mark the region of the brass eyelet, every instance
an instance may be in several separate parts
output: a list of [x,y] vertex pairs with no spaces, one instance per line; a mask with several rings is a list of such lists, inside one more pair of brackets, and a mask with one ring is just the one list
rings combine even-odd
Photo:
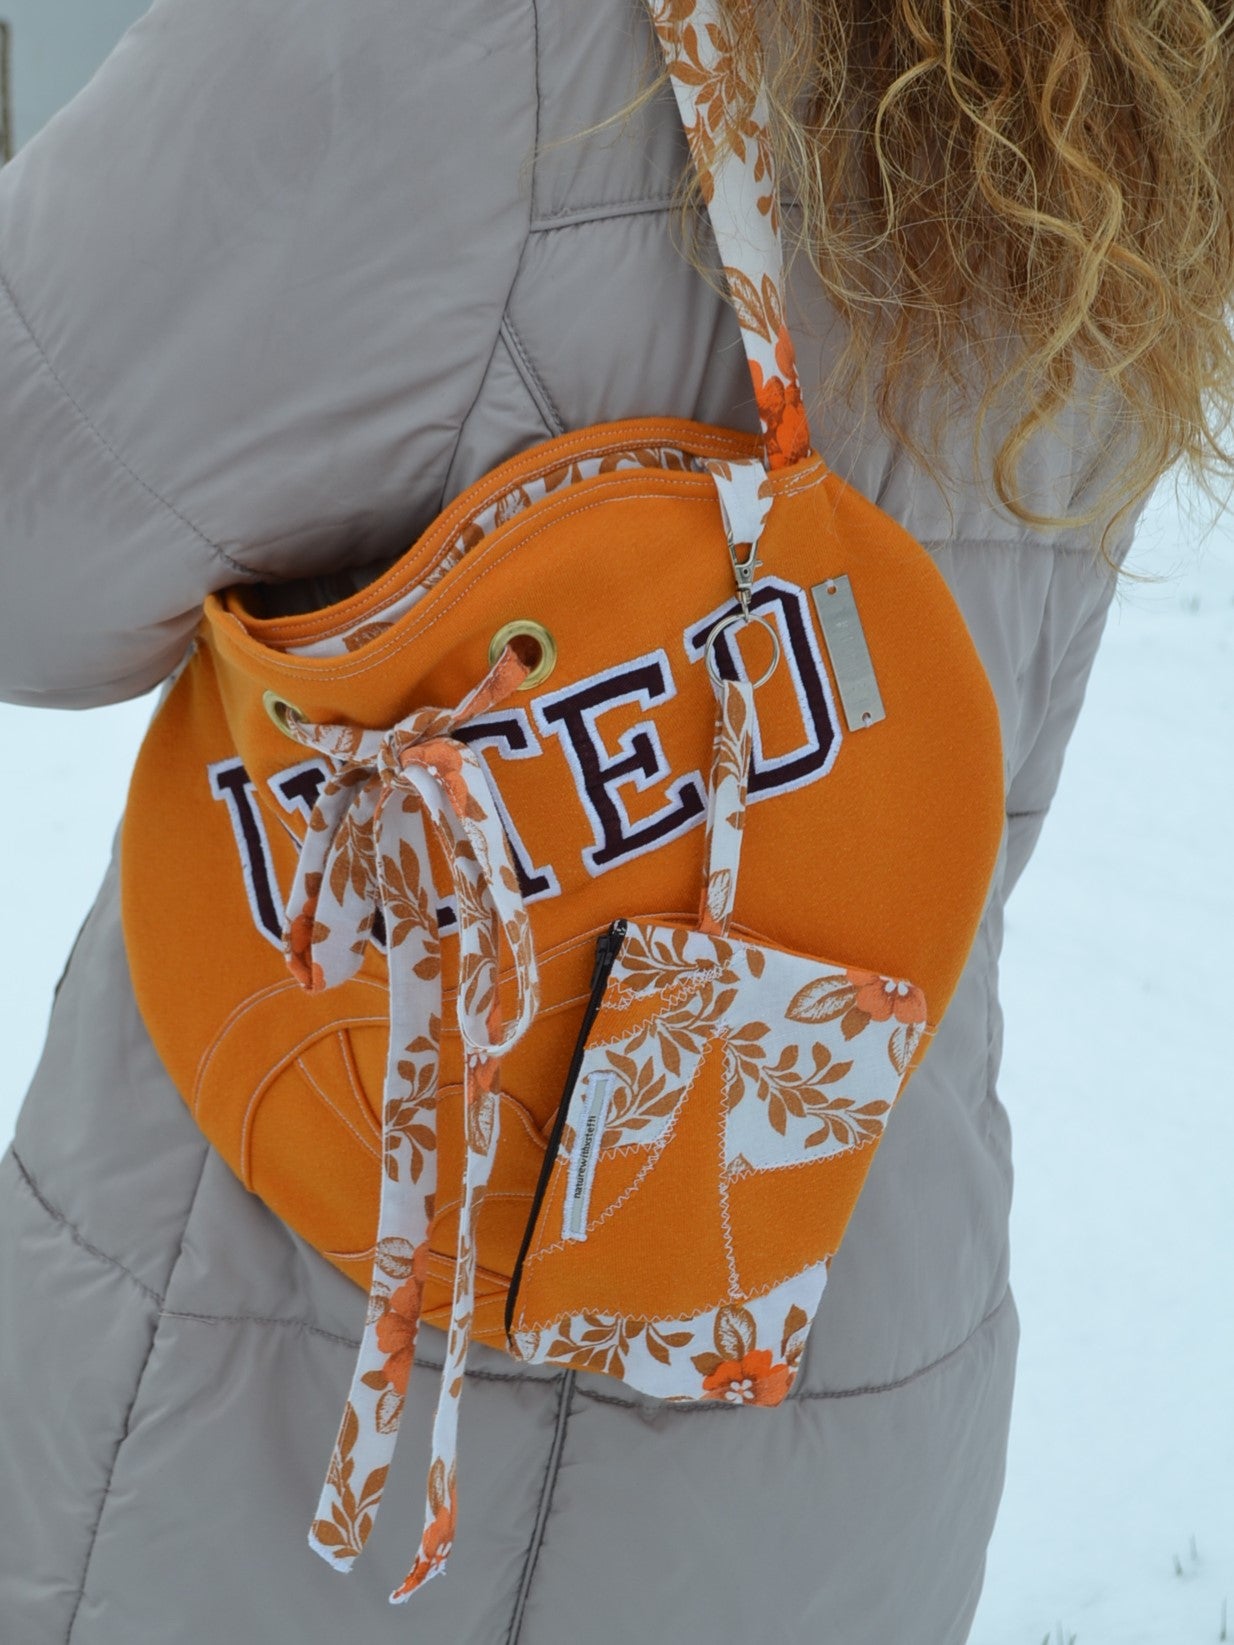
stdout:
[[292,736],[287,720],[288,713],[300,719],[304,718],[303,714],[295,705],[288,702],[273,690],[265,690],[262,698],[263,706],[274,725],[286,736]]
[[542,624],[529,619],[518,619],[505,624],[493,635],[489,648],[489,666],[494,665],[507,645],[516,638],[527,638],[534,642],[539,651],[539,658],[520,686],[521,691],[531,690],[552,674],[557,662],[557,647],[552,635]]

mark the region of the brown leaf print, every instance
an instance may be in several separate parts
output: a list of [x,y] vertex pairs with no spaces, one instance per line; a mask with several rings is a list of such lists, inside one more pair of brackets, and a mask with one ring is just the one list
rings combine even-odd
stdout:
[[376,881],[376,849],[372,811],[362,818],[358,813],[353,800],[352,808],[344,815],[331,843],[329,859],[329,888],[335,903],[342,905],[349,889],[357,899],[367,900]]
[[399,1427],[406,1397],[392,1387],[387,1387],[380,1394],[374,1414],[374,1421],[377,1433],[394,1433]]
[[488,1155],[492,1148],[497,1119],[497,1101],[492,1091],[481,1089],[469,1093],[466,1109],[466,1131],[468,1147],[479,1154]]
[[727,868],[712,870],[708,878],[707,893],[707,909],[712,919],[717,922],[722,921],[728,909],[730,890],[733,878],[732,870]]
[[785,1013],[787,1019],[810,1023],[820,1023],[842,1018],[856,1002],[856,990],[847,972],[829,972],[804,987],[794,995]]
[[379,1270],[393,1280],[401,1282],[409,1278],[413,1273],[418,1248],[411,1241],[399,1236],[388,1236],[377,1243],[374,1260]]
[[744,329],[752,332],[770,344],[776,335],[764,307],[763,294],[746,273],[737,267],[726,265],[723,271],[740,325]]
[[809,1320],[804,1310],[798,1305],[792,1305],[785,1318],[781,1347],[781,1358],[792,1364],[800,1355],[809,1326]]
[[754,1318],[745,1307],[724,1305],[717,1310],[714,1326],[714,1336],[716,1349],[729,1360],[739,1360],[753,1349],[756,1341],[757,1330]]
[[394,625],[393,620],[375,620],[348,632],[342,636],[345,648],[350,652],[358,650],[371,641],[388,632]]
[[919,1042],[921,1034],[920,1025],[901,1023],[893,1032],[888,1043],[888,1052],[890,1060],[897,1073],[903,1075],[906,1071]]
[[388,853],[382,855],[382,873],[388,945],[391,949],[402,946],[414,930],[421,932],[429,960],[435,962],[439,947],[436,920],[431,889],[424,884],[423,869],[417,853],[405,839],[399,839],[396,857]]
[[312,1534],[317,1541],[331,1550],[332,1557],[349,1561],[359,1556],[372,1526],[372,1512],[380,1498],[385,1483],[387,1470],[383,1466],[369,1472],[358,1500],[351,1485],[354,1462],[353,1452],[359,1435],[359,1421],[353,1406],[348,1400],[339,1437],[328,1471],[328,1483],[334,1488],[339,1500],[332,1505],[331,1520],[317,1519],[312,1526]]

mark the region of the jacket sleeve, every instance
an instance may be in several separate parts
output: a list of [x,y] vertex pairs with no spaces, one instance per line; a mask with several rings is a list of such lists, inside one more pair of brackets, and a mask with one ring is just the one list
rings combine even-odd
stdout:
[[[1103,562],[1080,549],[1056,554],[1044,627],[1055,637],[1054,644],[1038,647],[1019,683],[1020,753],[1007,796],[1007,843],[1003,890],[1008,896],[1031,858],[1058,786],[1070,737],[1078,720],[1116,589],[1116,579]],[[1141,502],[1122,526],[1110,547],[1111,559],[1121,566],[1129,550],[1145,504]]]
[[141,694],[175,667],[209,591],[242,580],[279,580],[347,569],[399,554],[440,508],[460,430],[489,363],[528,230],[537,91],[532,0],[210,0],[162,0],[127,33],[85,89],[0,171],[0,700],[80,708]]

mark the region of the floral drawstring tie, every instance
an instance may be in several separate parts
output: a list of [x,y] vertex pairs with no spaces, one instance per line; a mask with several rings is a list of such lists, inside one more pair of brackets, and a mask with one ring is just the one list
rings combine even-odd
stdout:
[[[429,1226],[437,1190],[437,1090],[442,1007],[440,944],[428,846],[429,827],[450,865],[457,902],[459,937],[457,1016],[464,1049],[465,1169],[447,1346],[432,1433],[424,1527],[414,1565],[389,1600],[400,1603],[445,1567],[454,1535],[458,1407],[473,1306],[476,1216],[499,1136],[498,1061],[523,1035],[538,1007],[538,980],[531,933],[486,767],[453,731],[498,704],[526,678],[530,666],[508,647],[481,683],[454,709],[420,708],[385,731],[311,722],[288,710],[287,733],[336,764],[312,811],[288,904],[284,951],[293,976],[310,992],[333,987],[356,973],[380,910],[388,953],[390,1032],[382,1111],[383,1182],[366,1323],[347,1401],[308,1541],[334,1569],[349,1571],[373,1527],[404,1407],[423,1295]],[[498,995],[498,959],[503,940],[513,959],[517,1012],[503,1035]]]

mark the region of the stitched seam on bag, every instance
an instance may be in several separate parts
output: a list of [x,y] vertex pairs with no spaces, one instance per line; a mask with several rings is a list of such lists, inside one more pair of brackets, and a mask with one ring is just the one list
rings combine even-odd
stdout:
[[[260,1077],[246,1104],[240,1139],[240,1162],[245,1174],[243,1178],[245,1187],[251,1189],[247,1164],[249,1153],[249,1133],[258,1106],[268,1092],[269,1087],[280,1074],[287,1071],[302,1051],[323,1037],[322,1029],[314,1029],[307,1034],[289,1051],[282,1054],[272,1067]],[[356,1022],[375,1024],[385,1023],[385,1017],[351,1019]]]
[[380,1149],[371,1136],[367,1137],[361,1133],[359,1127],[336,1106],[327,1093],[313,1076],[302,1058],[298,1057],[293,1066],[329,1110],[353,1136],[364,1150],[376,1160],[380,1155]]
[[574,1371],[568,1370],[561,1375],[554,1431],[547,1460],[538,1503],[536,1517],[528,1547],[507,1635],[506,1645],[517,1645],[531,1584],[534,1574],[559,1471],[567,1424],[571,1414],[575,1375]]
[[730,1290],[730,1299],[742,1305],[748,1297],[743,1298],[735,1253],[730,1210],[729,1190],[733,1179],[727,1169],[726,1149],[728,1111],[725,1102],[719,1104],[717,1162],[719,1182],[719,1196],[721,1225]]
[[[280,655],[280,665],[291,673],[315,681],[349,681],[382,666],[404,647],[422,638],[492,571],[550,530],[570,519],[604,506],[623,502],[663,500],[665,494],[654,491],[630,491],[627,483],[610,481],[607,485],[592,492],[588,501],[560,514],[549,524],[541,525],[496,556],[478,573],[468,589],[457,594],[413,631],[391,637],[380,637],[372,643],[374,652],[366,657],[359,651],[350,654],[350,658],[329,668],[320,668],[320,658],[305,662],[286,652]],[[696,491],[691,484],[686,500],[709,501],[708,492]],[[676,475],[664,470],[665,479],[672,481]]]
[[[903,1377],[879,1384],[871,1384],[836,1390],[803,1390],[800,1394],[790,1393],[786,1399],[797,1403],[813,1400],[833,1400],[884,1394],[900,1390],[941,1368],[965,1350],[982,1331],[996,1319],[1006,1306],[1010,1296],[1009,1287],[1000,1301],[968,1334],[960,1343],[937,1358]],[[639,1412],[669,1410],[676,1416],[708,1414],[714,1411],[740,1411],[744,1407],[722,1400],[709,1401],[690,1404],[680,1401],[663,1401],[649,1405],[580,1387],[580,1397],[597,1402],[615,1405],[625,1410]]]
[[354,1055],[348,1035],[340,1028],[337,1032],[341,1056],[351,1089],[363,1121],[371,1131],[374,1137],[380,1141],[382,1133],[381,1128],[368,1106],[363,1093]]
[[[114,1450],[82,1569],[82,1576],[65,1637],[65,1645],[70,1645],[83,1598],[99,1530],[109,1497],[115,1470],[124,1441],[129,1435],[131,1422],[157,1338],[163,1313],[161,1308],[151,1331],[145,1355],[134,1385],[133,1395],[125,1414],[122,1430]],[[210,1151],[208,1147],[203,1152],[201,1170],[185,1215],[176,1252],[169,1271],[169,1286],[183,1252],[185,1238],[209,1160]]]
[[[326,614],[319,610],[280,619],[280,633],[287,639],[316,639],[344,633],[350,625],[351,618],[331,624],[321,621]],[[450,530],[456,533],[471,519],[505,495],[509,488],[508,481],[492,485],[465,508],[458,508],[462,497],[456,497],[445,512],[454,518]],[[575,430],[578,449],[574,456],[593,456],[629,450],[630,442],[628,434],[611,437],[599,445],[583,439],[588,430]],[[674,444],[680,419],[637,419],[651,425],[643,445],[663,443]],[[733,437],[709,436],[697,431],[691,434],[691,442],[720,453],[733,446]],[[523,474],[519,484],[525,486],[562,466],[563,458],[558,455]],[[390,599],[409,591],[407,584],[401,584]],[[474,483],[478,487],[491,477],[487,473]],[[429,529],[435,530],[441,525],[438,519]],[[535,455],[534,448],[523,456]]]
[[501,335],[506,344],[514,366],[550,435],[559,436],[565,433],[565,424],[522,339],[507,311],[502,322]]
[[160,1307],[164,1298],[117,1259],[89,1242],[73,1222],[46,1198],[13,1144],[10,1150],[20,1178],[49,1218],[66,1229],[73,1242],[97,1260],[121,1272],[150,1300]]
[[[194,1078],[192,1109],[195,1114],[210,1064],[227,1035],[247,1013],[271,997],[299,990],[302,986],[290,977],[286,981],[271,985],[248,997],[234,1008],[202,1055]],[[357,976],[349,979],[354,985],[372,988],[384,996],[388,990],[374,979]],[[386,1021],[385,1017],[364,1018],[351,1016],[345,1019],[345,1027]],[[331,1031],[331,1025],[327,1024],[320,1030],[323,1036]]]
[[[352,662],[341,661],[331,668],[320,668],[321,658],[302,660],[289,654],[279,653],[280,670],[316,683],[353,680],[385,664],[390,657],[414,642],[421,639],[464,599],[473,597],[480,583],[515,553],[524,552],[533,541],[571,518],[623,502],[669,500],[679,491],[678,478],[693,481],[697,476],[682,477],[665,470],[661,481],[668,484],[669,490],[631,491],[618,484],[590,493],[590,500],[566,511],[518,540],[492,559],[449,602],[439,605],[419,627],[373,641],[374,653],[366,658],[362,652],[351,653]],[[820,485],[831,475],[821,460],[816,470],[781,486],[774,495],[793,495]],[[691,483],[685,499],[706,503],[710,498],[707,492],[695,490]]]
[[248,578],[258,576],[257,572],[233,559],[136,473],[107,440],[69,389],[54,367],[48,354],[27,320],[17,301],[14,291],[4,271],[0,267],[0,285],[7,297],[13,312],[63,396],[73,408],[98,442],[139,487],[174,517],[215,556],[231,569]]

